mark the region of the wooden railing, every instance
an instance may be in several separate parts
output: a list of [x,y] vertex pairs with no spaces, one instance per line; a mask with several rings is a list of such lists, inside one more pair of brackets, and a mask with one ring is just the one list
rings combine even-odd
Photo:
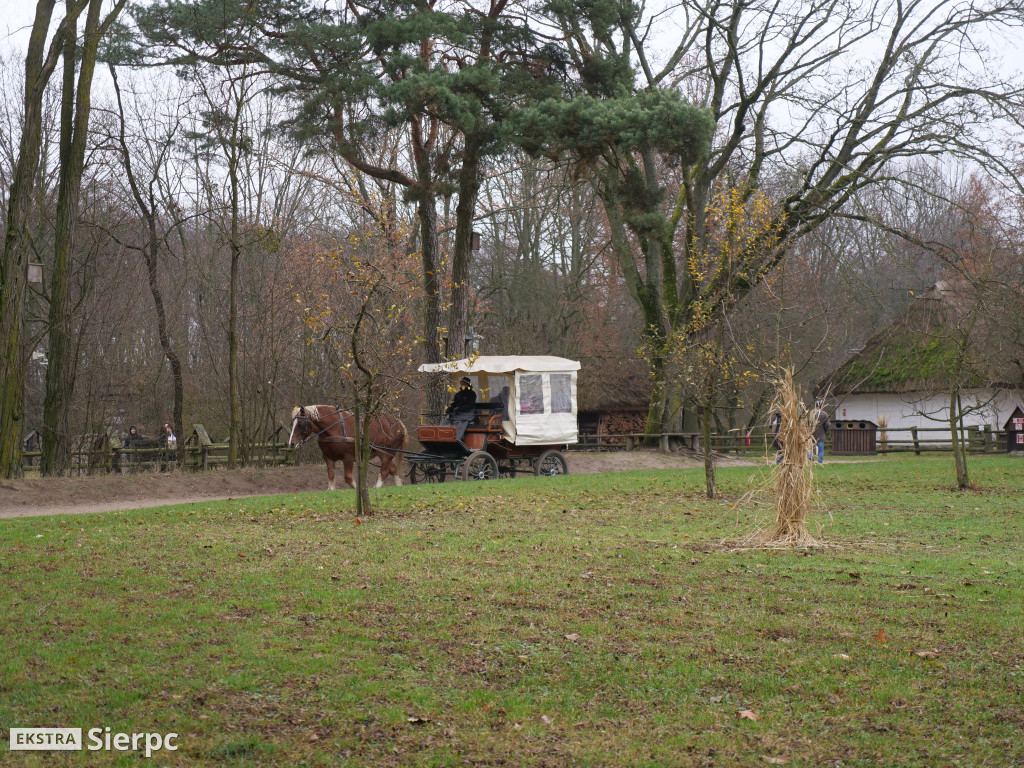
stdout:
[[[124,473],[179,470],[200,471],[228,465],[229,443],[210,443],[183,445],[180,462],[177,451],[161,447],[74,450],[71,454],[71,475],[117,472]],[[282,442],[247,444],[245,448],[245,465],[271,466],[295,463],[294,451]],[[29,472],[38,466],[41,453],[37,451],[23,452],[23,467]]]
[[[642,433],[608,434],[580,434],[578,445],[572,446],[573,450],[631,451],[643,445],[656,446],[664,452],[681,445],[695,450],[699,449],[700,433],[679,433],[673,432],[649,435]],[[914,428],[877,430],[876,453],[880,454],[906,452],[952,451],[949,427]],[[714,433],[711,438],[715,452],[762,456],[772,452],[772,434],[763,429],[757,429],[748,434],[738,431],[722,434]],[[1005,433],[987,426],[965,429],[962,433],[968,444],[968,451],[974,453],[993,453],[1005,450]],[[831,431],[826,441],[826,449],[831,451]],[[894,437],[892,433],[905,433],[906,437]]]
[[[212,443],[201,425],[197,425],[188,443],[181,448],[181,455],[164,447],[92,449],[72,450],[72,474],[82,475],[107,472],[125,473],[179,470],[202,471],[228,464],[229,443]],[[655,446],[665,453],[681,447],[699,451],[700,434],[692,432],[670,432],[650,435],[642,433],[604,434],[580,434],[578,443],[569,447],[575,451],[632,451],[642,446]],[[878,430],[875,452],[879,454],[952,450],[949,429],[941,427]],[[715,452],[762,457],[773,452],[771,434],[761,428],[748,434],[738,431],[712,435],[712,445]],[[283,441],[245,445],[245,465],[270,466],[296,463],[295,451]],[[1006,433],[987,427],[963,430],[971,453],[996,453],[1005,450]],[[23,467],[30,472],[39,466],[40,451],[25,451],[23,455]],[[830,439],[825,447],[831,451]],[[893,436],[902,433],[907,436]]]
[[[916,428],[878,428],[877,453],[913,452],[918,455],[925,451],[952,451],[952,445],[949,427],[920,427]],[[961,439],[966,440],[969,452],[981,453],[998,452],[1005,450],[1005,432],[995,430],[988,424],[980,428],[976,427],[966,428],[960,432]],[[893,433],[906,435],[902,437],[894,437]]]

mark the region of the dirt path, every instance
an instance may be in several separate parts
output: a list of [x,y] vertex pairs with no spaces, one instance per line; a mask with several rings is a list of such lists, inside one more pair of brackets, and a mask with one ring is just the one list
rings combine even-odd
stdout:
[[[291,467],[186,473],[109,475],[76,478],[34,478],[0,483],[0,518],[116,511],[231,498],[326,490],[326,472],[322,464]],[[629,453],[569,453],[568,458],[570,472],[580,474],[635,470],[679,469],[701,465],[701,459],[682,454],[662,455],[652,451],[640,450]],[[750,464],[745,460],[728,457],[721,460],[722,465]]]

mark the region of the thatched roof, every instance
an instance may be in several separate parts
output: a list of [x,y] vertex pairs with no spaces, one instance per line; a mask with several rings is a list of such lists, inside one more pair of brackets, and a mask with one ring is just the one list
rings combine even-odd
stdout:
[[[899,319],[873,336],[835,371],[820,382],[817,388],[819,394],[828,391],[835,396],[850,393],[901,393],[925,391],[947,391],[951,382],[958,379],[962,387],[983,387],[1016,388],[1021,386],[1020,373],[1007,363],[1004,356],[994,353],[984,337],[984,323],[974,323],[968,332],[958,322],[961,316],[958,306],[960,297],[945,284],[940,283],[912,303]],[[958,334],[970,334],[966,363],[962,363]]]
[[615,359],[608,357],[597,358],[582,356],[582,369],[578,376],[578,407],[580,411],[645,410],[649,405],[652,386],[652,381],[648,367],[637,359]]

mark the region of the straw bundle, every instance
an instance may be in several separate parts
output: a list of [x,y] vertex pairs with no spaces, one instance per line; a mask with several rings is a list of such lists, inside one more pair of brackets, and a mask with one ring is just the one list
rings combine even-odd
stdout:
[[812,466],[809,455],[813,441],[814,424],[811,423],[812,415],[801,402],[794,384],[792,371],[786,368],[777,377],[777,393],[771,408],[781,416],[778,439],[781,461],[774,465],[772,484],[775,500],[776,519],[774,524],[754,533],[742,543],[747,546],[816,546],[820,543],[811,536],[806,527],[805,520],[813,500],[813,487]]

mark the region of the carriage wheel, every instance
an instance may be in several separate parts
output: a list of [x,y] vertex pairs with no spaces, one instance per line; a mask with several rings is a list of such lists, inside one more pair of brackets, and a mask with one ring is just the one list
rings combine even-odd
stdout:
[[553,476],[569,474],[567,463],[563,454],[559,451],[551,449],[543,452],[534,464],[534,473],[538,476]]
[[409,477],[412,484],[431,483],[440,483],[445,481],[445,469],[444,465],[436,464],[428,464],[412,463]]
[[463,480],[489,480],[497,478],[499,475],[497,463],[493,456],[484,451],[476,451],[469,456],[463,463],[462,468],[462,476]]

